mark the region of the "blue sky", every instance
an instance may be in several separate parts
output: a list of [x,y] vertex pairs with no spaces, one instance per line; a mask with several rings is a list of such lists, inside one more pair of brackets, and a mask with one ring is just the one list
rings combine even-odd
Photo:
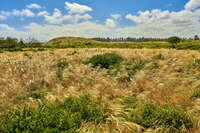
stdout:
[[20,38],[34,37],[39,40],[48,40],[55,37],[62,36],[100,37],[139,37],[143,36],[148,37],[166,37],[174,35],[185,37],[191,37],[195,35],[199,35],[200,33],[197,29],[200,28],[200,0],[122,0],[56,0],[0,0],[0,36],[10,36]]

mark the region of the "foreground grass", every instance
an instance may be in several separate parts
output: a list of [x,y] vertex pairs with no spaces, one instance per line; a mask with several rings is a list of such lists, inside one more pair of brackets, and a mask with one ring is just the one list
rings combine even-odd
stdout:
[[[200,54],[196,51],[182,51],[162,49],[158,50],[142,49],[96,49],[66,49],[50,50],[38,52],[6,52],[0,54],[0,104],[1,122],[0,133],[10,129],[8,132],[13,132],[13,128],[8,128],[9,123],[11,123],[11,127],[21,127],[15,132],[24,130],[30,126],[25,126],[19,122],[35,125],[29,121],[22,118],[30,118],[33,120],[38,121],[41,115],[39,111],[44,109],[45,115],[40,119],[48,121],[42,131],[54,128],[59,132],[63,126],[63,131],[80,132],[111,132],[115,133],[120,132],[144,132],[148,131],[155,132],[198,132],[200,129],[199,121],[200,111],[199,102],[200,68],[199,64]],[[67,103],[69,105],[62,107],[65,103],[71,99],[67,97],[75,98],[77,104]],[[83,102],[78,98],[85,94],[90,95],[89,99]],[[96,106],[101,111],[91,111],[100,113],[89,115],[91,110],[96,110]],[[72,111],[71,105],[75,105],[76,111]],[[68,128],[64,128],[68,120],[72,122],[68,124]],[[46,106],[38,106],[38,104],[46,103]],[[50,124],[54,119],[52,118],[56,118],[55,124]],[[63,114],[62,117],[55,115],[56,114]],[[113,58],[117,59],[110,63]],[[24,105],[29,107],[24,109]],[[63,122],[64,125],[58,125]],[[95,105],[89,107],[87,105]],[[24,112],[32,112],[30,113],[22,113]]]

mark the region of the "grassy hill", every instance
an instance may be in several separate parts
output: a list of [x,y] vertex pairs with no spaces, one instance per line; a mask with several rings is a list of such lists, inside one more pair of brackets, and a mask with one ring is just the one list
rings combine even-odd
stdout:
[[200,41],[182,41],[181,43],[177,44],[175,48],[169,43],[161,41],[155,42],[100,42],[84,38],[70,37],[63,37],[59,38],[56,38],[47,42],[48,43],[44,44],[44,47],[48,47],[63,48],[123,48],[140,49],[144,48],[153,49],[158,49],[162,48],[169,49],[174,48],[172,49],[182,50],[186,49],[193,50],[200,50]]
[[59,38],[55,38],[47,42],[45,45],[49,46],[58,45],[70,45],[75,44],[73,45],[80,44],[95,43],[100,43],[100,42],[89,39],[78,37],[57,37]]
[[0,132],[20,132],[24,131],[29,132],[33,131],[38,132],[48,132],[52,131],[59,132],[70,132],[91,133],[95,132],[114,133],[123,132],[127,133],[138,132],[164,132],[169,133],[178,132],[197,133],[200,129],[200,54],[198,51],[159,49],[155,50],[151,49],[108,49],[102,48],[86,49],[72,49],[56,49],[37,52],[6,52],[0,54]]

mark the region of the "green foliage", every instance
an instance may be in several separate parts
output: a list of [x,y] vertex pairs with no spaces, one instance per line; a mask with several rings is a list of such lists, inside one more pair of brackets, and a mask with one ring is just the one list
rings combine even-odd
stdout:
[[49,105],[41,104],[37,109],[29,107],[25,107],[24,109],[15,109],[11,111],[10,111],[6,114],[0,116],[0,132],[5,133],[22,133],[20,132],[27,133],[41,133],[45,132],[52,133],[59,133],[57,132],[66,133],[74,133],[78,132],[78,130],[82,122],[84,121],[89,122],[87,121],[98,123],[104,120],[104,111],[102,106],[100,102],[95,100],[94,101],[88,96],[82,96],[79,98],[71,97],[67,98],[64,102],[60,102],[55,105]]
[[181,42],[181,38],[174,36],[173,37],[169,37],[167,40],[167,42],[171,43],[172,44],[172,48],[176,48],[176,46],[175,45]]
[[161,127],[170,128],[171,130],[171,132],[178,131],[183,126],[185,126],[186,129],[188,129],[192,127],[192,122],[191,120],[184,111],[179,109],[168,106],[167,105],[163,106],[158,106],[154,104],[150,103],[148,103],[139,107],[133,111],[129,113],[129,115],[128,120],[136,123],[145,127],[145,128],[154,127]]
[[102,68],[108,69],[113,66],[116,65],[120,64],[123,60],[123,56],[122,58],[120,55],[113,53],[107,53],[100,55],[96,55],[92,57],[85,62],[85,64],[92,64],[92,67],[95,67],[100,66]]
[[196,87],[193,92],[191,96],[190,95],[190,99],[194,100],[198,98],[200,98],[200,85]]

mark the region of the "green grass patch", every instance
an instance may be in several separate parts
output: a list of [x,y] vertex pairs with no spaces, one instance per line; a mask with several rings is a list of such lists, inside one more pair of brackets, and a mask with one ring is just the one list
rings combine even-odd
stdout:
[[69,97],[63,102],[59,102],[54,105],[50,104],[41,104],[37,109],[29,107],[26,107],[22,109],[15,109],[10,111],[6,114],[0,116],[0,132],[5,133],[22,133],[20,132],[27,133],[42,133],[46,132],[57,133],[76,133],[80,127],[82,122],[84,121],[89,122],[93,122],[97,124],[103,121],[104,119],[104,112],[102,104],[100,102],[85,95],[78,98],[74,97]]
[[184,127],[187,129],[191,128],[193,124],[192,123],[191,119],[188,116],[183,110],[168,106],[167,105],[163,106],[158,106],[154,104],[150,103],[148,103],[138,107],[133,111],[129,113],[129,115],[125,118],[129,121],[131,121],[143,126],[143,127],[148,128],[154,128],[161,127],[170,129],[170,132],[174,132],[179,131]]
[[138,104],[138,99],[135,97],[123,97],[122,100],[121,104],[125,106],[125,108],[136,108],[136,107]]

